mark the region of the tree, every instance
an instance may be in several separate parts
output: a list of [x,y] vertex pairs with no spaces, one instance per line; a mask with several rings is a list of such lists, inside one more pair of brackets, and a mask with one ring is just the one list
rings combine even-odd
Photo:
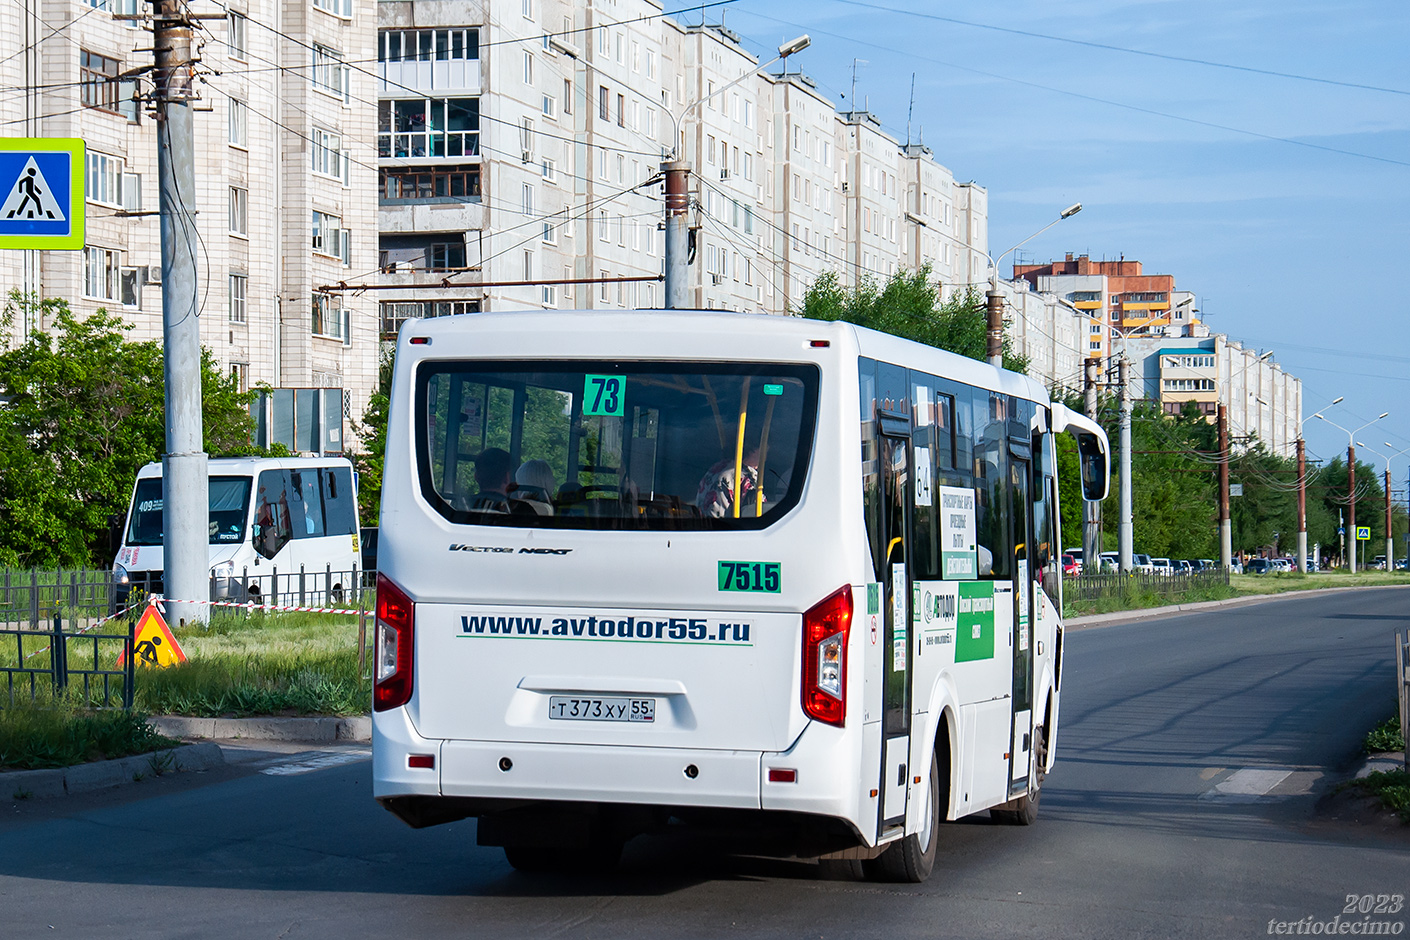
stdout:
[[[159,343],[129,341],[125,334],[130,328],[104,310],[80,320],[61,299],[31,300],[14,293],[0,320],[0,332],[10,336],[16,311],[23,305],[52,325],[48,333],[34,332],[0,355],[0,434],[0,564],[34,566],[75,566],[93,564],[107,556],[107,518],[125,512],[137,470],[164,452],[165,434],[163,354]],[[233,377],[221,375],[208,351],[202,350],[202,373],[205,448],[209,452],[248,446],[252,422],[248,413],[249,394],[237,391]]]
[[355,430],[359,437],[362,447],[351,455],[358,477],[359,515],[363,525],[377,525],[379,520],[382,480],[386,446],[386,434],[391,385],[394,368],[395,349],[387,349],[379,361],[379,380],[377,389],[370,398],[361,422],[355,422]]
[[[895,335],[981,361],[987,357],[987,311],[984,296],[972,286],[941,304],[939,286],[931,281],[932,268],[927,264],[913,272],[899,271],[880,286],[869,277],[850,288],[842,285],[836,272],[827,272],[817,278],[806,292],[801,313],[805,318],[833,321],[840,320]],[[1013,354],[1011,338],[1005,333],[1003,344],[1003,367],[1025,373],[1029,363],[1027,357]]]

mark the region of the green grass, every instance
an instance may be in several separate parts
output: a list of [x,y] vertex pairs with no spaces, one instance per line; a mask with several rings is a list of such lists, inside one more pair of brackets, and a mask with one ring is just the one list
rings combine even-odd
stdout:
[[1365,749],[1368,754],[1405,751],[1405,744],[1398,716],[1393,716],[1367,734],[1364,744]]
[[1231,575],[1231,584],[1239,589],[1240,594],[1251,595],[1279,593],[1290,591],[1343,587],[1366,587],[1400,585],[1410,584],[1410,575],[1405,572],[1359,571],[1353,575],[1343,569],[1305,574],[1295,571],[1260,575],[1254,574],[1241,574]]
[[136,685],[136,705],[152,713],[208,717],[237,717],[271,715],[359,715],[369,711],[372,683],[358,671],[357,618],[337,615],[217,612],[207,629],[195,624],[174,631],[189,662],[163,670],[139,670]]
[[81,703],[60,699],[38,703],[20,702],[0,708],[0,770],[35,769],[68,766],[94,760],[113,759],[176,746],[180,743],[163,737],[147,725],[143,714],[118,709],[98,711],[85,708]]
[[1238,596],[1239,592],[1230,586],[1221,583],[1194,586],[1182,593],[1171,595],[1149,591],[1136,591],[1123,595],[1110,595],[1087,601],[1064,600],[1064,617],[1071,617],[1131,610],[1138,610],[1180,604],[1228,599]]
[[1376,797],[1384,807],[1397,813],[1403,823],[1410,824],[1410,774],[1403,770],[1372,772],[1366,777],[1353,781],[1351,785],[1365,793]]

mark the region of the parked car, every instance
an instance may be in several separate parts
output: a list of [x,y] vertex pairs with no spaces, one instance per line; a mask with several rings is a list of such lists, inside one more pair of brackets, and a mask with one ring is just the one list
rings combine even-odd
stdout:
[[1104,552],[1099,555],[1099,570],[1102,572],[1115,572],[1119,570],[1119,554],[1115,552]]
[[1076,557],[1071,554],[1064,554],[1062,558],[1063,574],[1072,577],[1080,576],[1082,572],[1082,564]]
[[1220,566],[1212,559],[1206,559],[1202,558],[1197,560],[1199,570],[1213,570],[1218,568]]
[[1070,556],[1081,566],[1084,562],[1084,548],[1069,548],[1064,551],[1064,555]]
[[1290,572],[1295,570],[1295,566],[1288,559],[1280,558],[1275,559],[1270,559],[1271,571],[1280,572]]
[[1173,559],[1172,564],[1176,574],[1189,574],[1196,570],[1193,562],[1186,559]]
[[1385,555],[1381,554],[1374,557],[1368,567],[1375,570],[1385,570],[1386,564],[1386,560]]
[[1133,553],[1132,558],[1132,564],[1133,570],[1143,573],[1151,574],[1155,572],[1155,568],[1150,555],[1141,553]]
[[1171,559],[1162,557],[1151,559],[1151,565],[1154,573],[1168,576],[1173,574],[1175,569]]
[[1250,560],[1244,568],[1245,573],[1252,574],[1264,574],[1269,573],[1272,569],[1272,564],[1269,559],[1263,558],[1256,558]]

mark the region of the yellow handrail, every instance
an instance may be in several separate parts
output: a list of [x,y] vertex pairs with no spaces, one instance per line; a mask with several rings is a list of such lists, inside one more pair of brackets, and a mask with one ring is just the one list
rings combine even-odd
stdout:
[[742,385],[739,420],[737,435],[736,456],[732,497],[733,515],[736,519],[740,518],[741,490],[741,481],[743,465],[743,452],[747,414],[748,398],[752,377],[746,377]]

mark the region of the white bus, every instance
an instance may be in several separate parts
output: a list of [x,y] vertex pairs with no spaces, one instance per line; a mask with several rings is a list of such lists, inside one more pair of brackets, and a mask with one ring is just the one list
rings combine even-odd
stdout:
[[1061,584],[1054,432],[1076,433],[1087,499],[1105,498],[1107,443],[1100,427],[1051,400],[1031,378],[849,324],[717,312],[585,312],[490,313],[407,323],[399,338],[388,429],[379,556],[373,716],[374,797],[415,828],[475,816],[479,845],[503,846],[510,863],[523,869],[614,863],[625,839],[675,820],[775,834],[785,853],[823,858],[850,873],[922,881],[935,860],[937,823],[985,810],[1008,821],[1032,822],[1056,740],[1062,670]]
[[[347,458],[278,458],[246,457],[210,459],[208,463],[209,553],[211,599],[244,602],[339,602],[356,583],[353,575],[360,565],[357,502],[353,467]],[[154,461],[139,471],[113,567],[120,605],[133,588],[159,594],[164,590],[164,526],[162,464]]]

